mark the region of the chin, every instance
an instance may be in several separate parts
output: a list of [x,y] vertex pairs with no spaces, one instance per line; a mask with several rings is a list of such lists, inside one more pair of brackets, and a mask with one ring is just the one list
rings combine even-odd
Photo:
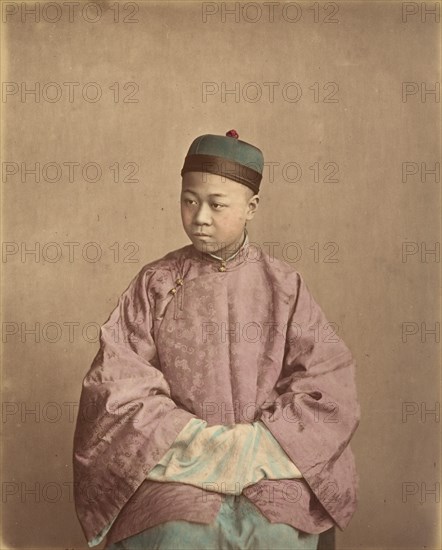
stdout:
[[216,253],[216,252],[220,247],[215,243],[209,243],[205,241],[204,242],[200,240],[191,238],[191,240],[194,246],[198,250],[202,252]]

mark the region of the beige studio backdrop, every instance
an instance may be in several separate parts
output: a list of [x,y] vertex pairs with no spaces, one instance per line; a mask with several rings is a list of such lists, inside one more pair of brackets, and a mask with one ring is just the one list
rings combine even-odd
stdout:
[[337,548],[440,548],[439,344],[440,192],[440,4],[433,2],[254,2],[107,2],[2,2],[2,241],[3,295],[2,500],[3,520],[1,548],[86,548],[72,500],[72,441],[81,382],[97,350],[97,327],[107,319],[119,296],[143,265],[189,243],[181,225],[179,202],[180,170],[190,142],[199,134],[237,130],[241,138],[262,148],[266,161],[259,212],[248,226],[251,240],[300,270],[317,300],[355,355],[362,420],[353,442],[360,479],[359,508],[346,532],[337,534]]

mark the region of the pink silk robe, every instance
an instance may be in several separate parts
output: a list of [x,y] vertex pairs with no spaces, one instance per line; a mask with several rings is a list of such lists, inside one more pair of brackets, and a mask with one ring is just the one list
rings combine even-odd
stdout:
[[310,293],[302,277],[292,266],[268,255],[246,240],[239,254],[225,263],[188,245],[146,265],[132,281],[101,331],[100,349],[84,379],[74,441],[74,492],[77,514],[88,542],[114,523],[107,542],[120,540],[165,521],[178,519],[203,523],[211,523],[218,513],[224,494],[179,483],[164,483],[147,480],[146,475],[159,461],[191,418],[202,418],[209,426],[262,420],[303,475],[301,479],[262,480],[242,492],[271,522],[285,523],[308,533],[321,533],[335,524],[341,529],[347,526],[356,508],[357,477],[350,442],[359,422],[359,411],[354,378],[354,360],[344,342],[332,331],[324,314]]

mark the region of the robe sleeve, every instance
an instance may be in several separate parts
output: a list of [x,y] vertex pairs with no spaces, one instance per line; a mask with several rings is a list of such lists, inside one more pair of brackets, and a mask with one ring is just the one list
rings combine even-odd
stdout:
[[74,495],[76,511],[87,540],[91,545],[101,538],[124,505],[145,479],[148,473],[172,444],[178,434],[194,415],[180,407],[171,399],[170,387],[160,370],[153,335],[152,310],[149,298],[149,280],[154,271],[145,266],[121,296],[117,306],[101,329],[99,350],[83,381],[74,439],[73,463],[74,469]]
[[348,445],[359,423],[360,413],[355,384],[355,363],[350,351],[340,337],[333,332],[333,324],[329,323],[307,287],[301,275],[297,274],[297,286],[287,330],[283,367],[278,381],[269,400],[262,407],[260,419],[265,424],[300,471],[312,490],[340,528],[344,528],[348,522],[356,504],[357,479],[353,455]]
[[147,478],[154,481],[187,483],[206,490],[230,494],[240,494],[245,487],[252,485],[263,479],[281,479],[302,477],[299,471],[262,422],[247,424],[207,426],[205,421],[192,418],[160,461],[149,473]]

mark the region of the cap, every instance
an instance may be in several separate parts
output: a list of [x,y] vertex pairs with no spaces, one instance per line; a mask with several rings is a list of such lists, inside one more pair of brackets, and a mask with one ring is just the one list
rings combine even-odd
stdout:
[[181,173],[182,177],[186,172],[194,171],[218,174],[247,186],[258,194],[263,172],[264,160],[262,151],[256,147],[239,139],[238,133],[234,130],[230,130],[225,136],[208,134],[197,137],[192,143],[186,156]]

